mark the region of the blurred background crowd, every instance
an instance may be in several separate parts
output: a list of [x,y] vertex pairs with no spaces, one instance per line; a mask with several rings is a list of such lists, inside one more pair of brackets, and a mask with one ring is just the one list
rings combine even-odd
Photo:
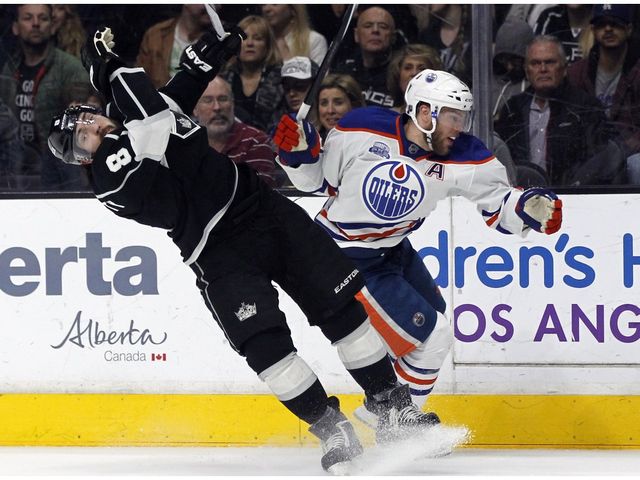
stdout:
[[[479,94],[490,108],[490,132],[484,140],[504,164],[514,185],[525,187],[533,185],[576,186],[640,185],[640,28],[640,7],[626,4],[505,4],[480,6],[490,17],[491,27],[475,31],[471,5],[460,4],[361,4],[315,101],[309,117],[324,138],[346,112],[369,105],[404,112],[404,89],[411,78],[426,67],[451,72],[473,88],[477,106]],[[131,66],[143,66],[157,88],[166,83],[176,71],[182,51],[212,27],[203,4],[116,5],[82,4],[0,5],[0,192],[74,192],[91,190],[84,170],[63,164],[49,153],[46,142],[51,118],[71,104],[90,104],[102,107],[102,99],[92,88],[81,60],[83,45],[99,26],[109,26],[115,34],[116,52]],[[282,113],[297,112],[340,25],[345,4],[221,4],[216,8],[227,27],[238,24],[248,35],[240,53],[207,88],[191,115],[207,130],[210,145],[236,162],[247,162],[267,182],[276,188],[292,188],[276,161],[270,137]],[[471,42],[474,32],[490,45],[488,74],[474,83],[473,57],[482,55],[480,42]]]

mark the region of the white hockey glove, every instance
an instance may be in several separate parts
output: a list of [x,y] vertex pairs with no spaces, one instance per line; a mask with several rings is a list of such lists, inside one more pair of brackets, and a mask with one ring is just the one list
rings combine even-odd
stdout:
[[88,39],[82,50],[82,60],[83,64],[89,73],[90,82],[96,90],[104,95],[109,101],[110,95],[109,75],[119,67],[125,64],[113,50],[115,46],[114,35],[109,27],[100,27],[95,33],[92,38]]
[[556,232],[560,229],[562,221],[562,202],[552,190],[536,187],[525,190],[519,199],[516,206],[516,212],[526,225],[538,232],[548,234],[552,234]]

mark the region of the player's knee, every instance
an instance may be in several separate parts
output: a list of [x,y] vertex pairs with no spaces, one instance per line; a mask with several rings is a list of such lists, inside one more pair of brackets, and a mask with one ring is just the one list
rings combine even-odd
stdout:
[[449,321],[445,315],[438,313],[436,323],[434,329],[424,342],[411,352],[404,356],[408,362],[413,364],[418,367],[427,368],[439,368],[453,345],[453,330]]
[[242,346],[241,352],[251,369],[258,374],[275,364],[295,351],[289,330],[284,328],[278,328],[257,333],[246,341]]
[[356,330],[369,318],[361,303],[357,301],[354,297],[344,306],[339,310],[328,317],[321,323],[317,324],[327,339],[334,343],[342,339]]
[[293,399],[297,397],[307,390],[317,381],[317,377],[305,361],[294,352],[292,352],[285,357],[258,374],[259,378],[267,384],[270,389],[279,400],[285,402]]
[[343,338],[332,344],[337,348],[339,358],[348,370],[352,370],[362,368],[371,365],[385,357],[387,354],[385,347],[377,333],[371,325],[368,319],[355,330]]

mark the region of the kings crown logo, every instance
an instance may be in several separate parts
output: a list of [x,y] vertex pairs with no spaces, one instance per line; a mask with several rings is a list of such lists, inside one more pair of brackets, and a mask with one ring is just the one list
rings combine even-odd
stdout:
[[182,127],[187,128],[188,128],[191,126],[191,122],[187,119],[182,117],[179,118],[178,119],[179,124],[180,123]]
[[245,304],[243,301],[238,311],[234,313],[240,322],[244,321],[253,316],[257,315],[257,308],[255,302],[253,305],[249,304]]

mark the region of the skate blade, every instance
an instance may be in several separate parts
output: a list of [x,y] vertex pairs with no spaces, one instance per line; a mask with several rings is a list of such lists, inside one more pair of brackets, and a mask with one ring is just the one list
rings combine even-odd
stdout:
[[369,427],[375,430],[377,428],[378,420],[378,416],[370,412],[363,406],[358,406],[354,411],[354,417]]

